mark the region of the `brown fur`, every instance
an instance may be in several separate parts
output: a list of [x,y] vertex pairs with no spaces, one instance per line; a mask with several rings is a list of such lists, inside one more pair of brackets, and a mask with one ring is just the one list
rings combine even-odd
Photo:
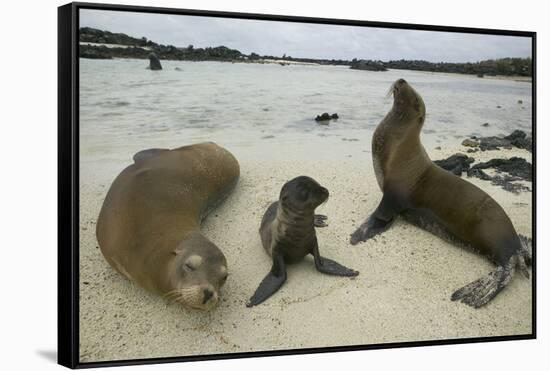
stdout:
[[512,253],[503,241],[519,241],[517,234],[509,218],[499,204],[485,192],[473,184],[442,169],[431,161],[420,141],[420,133],[425,117],[425,108],[423,100],[409,84],[395,83],[398,90],[394,91],[394,106],[377,128],[372,142],[373,152],[373,161],[379,161],[382,173],[381,188],[383,192],[390,192],[399,198],[404,209],[425,209],[433,213],[434,221],[442,224],[447,231],[460,240],[474,247],[481,252],[496,259],[498,263],[504,264]]
[[452,298],[475,307],[484,305],[509,283],[517,264],[527,276],[524,260],[529,258],[529,254],[521,242],[510,219],[500,205],[488,194],[476,186],[457,176],[440,168],[431,161],[420,141],[420,132],[425,119],[426,109],[421,97],[405,80],[399,79],[390,87],[394,97],[394,103],[392,108],[375,130],[372,142],[373,163],[378,183],[384,195],[383,199],[375,212],[352,234],[351,243],[356,244],[384,231],[389,227],[396,216],[400,215],[415,224],[448,240],[461,242],[488,256],[497,264],[498,268],[488,276],[477,281],[457,291]]
[[229,152],[213,143],[203,143],[170,150],[159,149],[142,151],[134,156],[136,162],[123,170],[113,183],[106,197],[98,219],[97,228],[97,238],[102,252],[106,259],[115,269],[147,290],[168,296],[186,306],[203,309],[209,309],[216,305],[219,289],[225,281],[227,266],[225,257],[218,247],[200,233],[200,223],[210,210],[225,198],[236,184],[239,176],[239,163]]

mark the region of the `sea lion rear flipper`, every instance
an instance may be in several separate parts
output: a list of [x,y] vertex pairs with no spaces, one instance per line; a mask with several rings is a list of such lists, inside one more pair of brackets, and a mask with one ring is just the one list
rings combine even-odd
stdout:
[[389,192],[385,192],[381,201],[374,213],[370,215],[360,227],[351,235],[350,242],[353,245],[371,238],[383,232],[389,228],[401,210],[395,201],[395,198],[391,196]]
[[508,285],[512,278],[517,264],[521,266],[525,264],[521,255],[513,255],[505,265],[501,265],[487,275],[471,283],[456,291],[452,294],[451,299],[453,301],[459,300],[464,303],[475,308],[478,308],[486,304],[491,300],[503,289]]
[[251,307],[260,304],[271,296],[283,285],[286,280],[287,275],[283,255],[274,253],[273,264],[271,271],[268,274],[262,281],[252,297],[246,305],[247,307]]
[[314,217],[314,226],[317,227],[327,227],[328,225],[329,224],[325,221],[329,218],[325,215],[315,214]]
[[521,244],[521,254],[523,257],[526,264],[527,265],[532,265],[532,239],[523,235],[519,234],[518,236],[520,240]]
[[165,151],[169,151],[167,149],[151,148],[153,149],[148,149],[137,152],[133,157],[134,162],[137,163],[138,161],[142,161],[147,159],[153,157],[158,154]]
[[313,254],[316,268],[320,272],[332,275],[352,277],[352,276],[356,276],[360,273],[352,269],[346,267],[330,259],[320,256],[317,240],[315,239],[314,245],[312,253]]

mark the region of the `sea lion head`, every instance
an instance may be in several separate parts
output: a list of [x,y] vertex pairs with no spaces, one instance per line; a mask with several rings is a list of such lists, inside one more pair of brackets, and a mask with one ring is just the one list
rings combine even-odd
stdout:
[[421,97],[412,87],[407,81],[401,78],[395,81],[390,88],[389,94],[393,94],[394,101],[392,111],[403,119],[399,121],[412,122],[418,124],[419,129],[424,124],[426,109],[423,101]]
[[173,262],[171,270],[168,274],[168,285],[169,289],[166,295],[170,301],[179,303],[186,307],[203,310],[210,310],[218,304],[220,288],[225,284],[228,275],[226,258],[216,245],[211,242],[199,233],[195,232],[183,240],[173,252]]
[[326,188],[321,186],[318,182],[311,178],[306,176],[299,176],[285,183],[281,190],[279,199],[283,208],[296,212],[307,211],[313,212],[315,208],[327,200],[329,196],[329,192]]

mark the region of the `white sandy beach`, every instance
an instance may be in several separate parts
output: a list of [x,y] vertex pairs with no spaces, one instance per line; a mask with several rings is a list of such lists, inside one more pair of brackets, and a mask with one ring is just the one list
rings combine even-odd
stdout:
[[[168,306],[161,298],[145,291],[115,272],[103,259],[95,238],[95,221],[104,196],[112,179],[126,163],[95,161],[95,167],[90,163],[91,178],[81,179],[81,305],[80,322],[81,361],[89,361],[286,349],[503,335],[531,333],[531,281],[517,275],[508,288],[487,306],[477,310],[448,299],[454,290],[488,273],[493,268],[484,258],[451,245],[401,220],[382,236],[357,246],[349,246],[349,235],[363,218],[375,208],[381,197],[370,162],[370,154],[362,151],[366,141],[342,142],[341,151],[332,152],[333,159],[295,159],[267,162],[233,151],[240,160],[242,176],[234,194],[205,221],[204,233],[224,251],[228,261],[230,276],[223,290],[220,306],[210,313],[190,311],[175,305]],[[245,307],[245,303],[270,268],[270,260],[262,249],[257,229],[264,210],[277,196],[282,183],[300,174],[311,175],[331,191],[330,200],[319,211],[329,216],[329,227],[317,230],[321,253],[362,272],[354,279],[327,276],[317,272],[311,259],[290,267],[288,281],[279,292],[262,305],[251,309]],[[492,195],[507,211],[519,233],[531,236],[531,193],[512,194],[481,180],[469,179]],[[506,150],[498,155],[531,157],[526,150]],[[442,158],[456,151],[431,151],[432,158]],[[482,160],[494,157],[494,151],[475,154],[476,159]]]

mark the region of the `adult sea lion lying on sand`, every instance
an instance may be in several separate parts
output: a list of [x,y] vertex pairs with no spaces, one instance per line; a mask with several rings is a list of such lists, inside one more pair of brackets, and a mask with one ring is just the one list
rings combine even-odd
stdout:
[[96,233],[102,253],[113,268],[147,290],[163,295],[187,307],[208,310],[217,305],[220,289],[227,277],[227,261],[221,250],[200,233],[200,223],[216,205],[223,201],[236,185],[239,177],[239,165],[233,154],[213,143],[200,143],[171,150],[165,149],[151,149],[139,152],[134,157],[135,163],[123,170],[114,181],[104,201],[98,220]]

